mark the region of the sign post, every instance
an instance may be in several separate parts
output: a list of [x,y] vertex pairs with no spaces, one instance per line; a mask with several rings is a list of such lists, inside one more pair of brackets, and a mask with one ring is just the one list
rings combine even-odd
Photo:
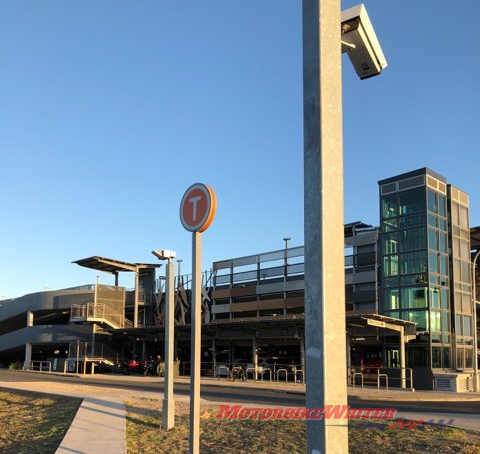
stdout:
[[189,448],[190,454],[199,454],[200,405],[201,329],[201,262],[202,248],[201,233],[209,227],[215,215],[216,209],[216,197],[213,189],[206,185],[197,183],[188,188],[182,199],[180,209],[180,217],[183,227],[188,231],[192,232],[192,291],[191,330],[190,405],[190,425]]

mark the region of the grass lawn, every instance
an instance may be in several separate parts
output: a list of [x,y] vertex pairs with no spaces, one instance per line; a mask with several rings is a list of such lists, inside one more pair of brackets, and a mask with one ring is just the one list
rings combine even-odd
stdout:
[[[269,454],[306,453],[305,433],[306,425],[304,420],[216,420],[219,406],[202,406],[200,426],[201,435],[199,451],[203,454],[254,453]],[[358,421],[356,429],[354,422],[349,425],[349,453],[364,454],[405,453],[480,454],[480,433],[448,427],[404,430],[372,429],[359,428],[358,424],[365,424],[367,421]],[[161,400],[135,398],[128,398],[127,403],[127,454],[150,454],[162,452],[172,454],[188,452],[189,425],[189,406],[185,403],[176,403],[175,427],[169,431],[161,430]]]
[[59,446],[73,419],[81,403],[81,399],[22,391],[0,389],[0,454],[53,454]]

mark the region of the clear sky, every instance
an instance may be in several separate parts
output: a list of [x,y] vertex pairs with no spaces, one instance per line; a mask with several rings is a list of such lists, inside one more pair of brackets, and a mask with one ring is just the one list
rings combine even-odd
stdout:
[[[95,255],[131,262],[155,262],[151,249],[174,249],[182,260],[182,272],[191,272],[191,236],[179,223],[179,204],[186,189],[196,181],[211,185],[217,194],[218,210],[212,226],[203,235],[203,269],[209,269],[213,261],[284,248],[283,237],[291,237],[290,246],[303,245],[303,146],[301,0],[81,0],[0,0],[0,300],[38,291],[93,283],[98,273],[70,262]],[[479,142],[479,96],[480,53],[477,46],[480,0],[406,0],[402,1],[364,0],[389,65],[380,76],[360,82],[347,57],[343,55],[345,222],[363,221],[378,226],[378,180],[427,166],[470,195],[471,225],[480,225],[480,196],[478,192]],[[101,273],[101,283],[113,283],[113,276]],[[123,274],[119,284],[131,287],[133,282]],[[343,10],[359,2],[343,0]]]

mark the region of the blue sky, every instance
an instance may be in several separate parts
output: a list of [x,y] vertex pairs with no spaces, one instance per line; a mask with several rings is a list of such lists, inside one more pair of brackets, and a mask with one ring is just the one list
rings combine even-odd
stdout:
[[[131,262],[156,262],[150,251],[159,248],[174,249],[183,260],[182,273],[191,271],[191,235],[180,226],[179,204],[186,189],[196,181],[211,185],[217,194],[218,210],[212,226],[203,235],[203,268],[208,269],[213,261],[283,248],[285,235],[291,237],[290,246],[303,245],[303,150],[301,0],[188,1],[184,0],[41,0],[0,0],[0,298],[94,282],[97,272],[70,263],[94,254]],[[422,167],[430,167],[470,195],[471,225],[480,225],[480,197],[478,190],[478,154],[480,54],[475,44],[480,6],[478,0],[406,1],[364,0],[389,65],[381,76],[360,82],[345,55],[343,61],[345,222],[361,221],[378,225],[378,180]],[[112,276],[101,273],[100,283],[113,283]],[[132,287],[131,278],[123,275],[119,284]],[[343,0],[342,10],[359,3]]]

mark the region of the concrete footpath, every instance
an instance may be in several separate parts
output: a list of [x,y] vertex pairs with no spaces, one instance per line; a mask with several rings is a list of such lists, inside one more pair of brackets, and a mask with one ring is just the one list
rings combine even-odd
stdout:
[[[82,380],[72,380],[72,375],[65,376],[65,381],[61,383],[54,383],[47,380],[40,382],[22,381],[22,375],[33,372],[11,372],[16,380],[0,380],[0,387],[50,393],[83,398],[83,402],[70,428],[55,454],[126,454],[126,416],[125,397],[140,397],[162,399],[164,393],[132,390],[109,386],[105,388],[97,384],[82,384]],[[435,420],[443,419],[446,424],[453,420],[449,425],[461,428],[480,431],[480,414],[469,414],[433,413],[428,411],[428,402],[451,402],[453,410],[456,402],[480,402],[480,393],[455,393],[428,391],[390,390],[381,389],[379,393],[376,388],[363,388],[348,388],[349,397],[354,397],[357,402],[366,401],[378,401],[380,406],[384,407],[387,400],[390,408],[395,408],[395,402],[425,402],[425,412],[397,412],[396,419]],[[201,378],[202,387],[221,387],[235,389],[242,388],[305,395],[305,385],[301,384],[250,381],[244,382],[231,382],[225,379]],[[135,381],[141,382],[150,381],[154,383],[162,382],[163,378],[153,377],[110,375],[95,375],[96,379],[120,378],[131,386]],[[202,403],[213,405],[236,403],[233,396],[230,402],[213,402],[202,399]],[[176,395],[174,400],[188,402],[189,396]],[[189,378],[175,378],[176,383],[189,383]],[[252,402],[252,406],[259,406],[258,402]],[[89,378],[83,375],[77,378]]]

